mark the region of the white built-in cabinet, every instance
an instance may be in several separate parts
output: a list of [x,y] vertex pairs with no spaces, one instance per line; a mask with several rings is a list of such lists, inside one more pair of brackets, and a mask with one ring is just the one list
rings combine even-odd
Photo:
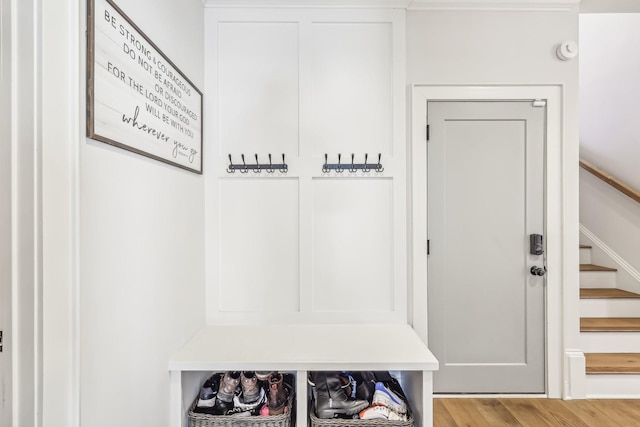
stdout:
[[[205,378],[214,370],[278,370],[296,374],[298,387],[297,412],[298,427],[307,425],[307,372],[315,370],[395,370],[406,388],[420,426],[431,425],[431,373],[438,363],[408,324],[407,187],[405,53],[405,11],[392,9],[288,8],[240,8],[208,7],[205,11],[205,80],[204,173],[206,181],[206,294],[207,325],[171,361],[173,423],[179,426]],[[379,157],[384,171],[349,171],[353,153],[355,163],[377,164]],[[281,163],[283,153],[287,171],[253,171],[257,156],[260,164]],[[338,163],[338,154],[345,171],[324,173],[325,154],[329,163]],[[248,170],[229,173],[230,163],[243,164],[242,154]]]
[[[404,10],[206,8],[205,23],[205,148],[205,164],[207,211],[207,323],[292,322],[296,323],[337,322],[407,322],[407,286],[406,175]],[[325,153],[331,163],[351,164],[351,153],[356,163],[377,163],[379,153],[384,172],[351,172],[322,173]],[[289,171],[228,173],[229,158],[240,164],[243,153],[247,164],[255,164],[255,153],[261,163],[282,163],[282,153]]]

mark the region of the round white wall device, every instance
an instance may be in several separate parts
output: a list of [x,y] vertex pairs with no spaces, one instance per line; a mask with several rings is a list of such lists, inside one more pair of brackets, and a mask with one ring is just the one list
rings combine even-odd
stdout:
[[566,61],[572,59],[576,57],[578,53],[578,46],[576,42],[572,41],[565,41],[558,46],[557,51],[557,55],[560,60]]

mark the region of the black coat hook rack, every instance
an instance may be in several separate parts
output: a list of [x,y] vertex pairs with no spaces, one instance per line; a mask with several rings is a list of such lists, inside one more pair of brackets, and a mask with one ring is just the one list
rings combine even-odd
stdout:
[[242,164],[234,164],[232,160],[232,155],[228,154],[229,161],[229,165],[226,171],[229,173],[234,173],[238,170],[242,173],[248,173],[250,169],[255,173],[261,173],[263,169],[268,173],[274,173],[276,169],[282,173],[286,173],[288,170],[288,166],[285,161],[285,153],[282,154],[282,163],[272,163],[272,155],[268,153],[269,163],[259,163],[258,154],[255,154],[255,164],[246,164],[245,159],[245,155],[241,153]]
[[322,167],[322,173],[328,173],[333,170],[338,173],[342,173],[345,170],[352,173],[361,170],[366,173],[367,173],[373,170],[377,173],[382,173],[384,169],[381,163],[381,153],[378,154],[378,159],[377,163],[368,163],[368,154],[365,152],[364,159],[364,163],[354,163],[355,156],[352,152],[351,157],[351,163],[342,163],[341,154],[338,154],[338,163],[328,163],[328,156],[325,152],[325,162]]

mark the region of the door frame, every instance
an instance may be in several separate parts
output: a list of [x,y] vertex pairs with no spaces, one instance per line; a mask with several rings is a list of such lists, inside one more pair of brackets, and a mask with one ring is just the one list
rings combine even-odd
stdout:
[[2,159],[0,169],[1,178],[0,201],[3,211],[0,215],[0,274],[0,329],[3,335],[3,350],[0,354],[0,395],[4,401],[0,405],[0,425],[13,425],[13,361],[11,338],[13,334],[12,319],[12,227],[12,212],[13,208],[12,197],[12,145],[11,134],[12,130],[11,115],[12,90],[11,83],[12,52],[11,45],[12,38],[11,7],[9,0],[0,0],[0,68],[1,79],[0,80],[0,139]]
[[[465,86],[413,85],[411,89],[411,139],[409,144],[411,163],[410,211],[412,216],[409,233],[411,244],[411,300],[413,305],[410,309],[413,327],[428,346],[427,277],[426,241],[427,237],[427,161],[426,122],[428,101],[504,101],[541,99],[547,102],[547,112],[545,136],[545,220],[547,280],[545,296],[546,378],[546,395],[550,398],[579,399],[584,397],[585,382],[584,355],[581,350],[575,349],[579,340],[579,329],[574,328],[579,316],[577,253],[578,243],[577,197],[572,194],[571,188],[577,181],[573,175],[577,175],[578,167],[577,150],[570,149],[578,142],[571,140],[565,128],[570,127],[562,121],[568,114],[563,108],[563,85],[516,86],[507,85]],[[564,268],[575,260],[576,269]],[[566,348],[573,342],[574,348]]]

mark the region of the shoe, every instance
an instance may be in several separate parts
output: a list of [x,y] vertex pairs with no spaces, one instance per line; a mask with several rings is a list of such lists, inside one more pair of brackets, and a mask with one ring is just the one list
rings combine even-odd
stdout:
[[238,407],[234,407],[233,409],[227,411],[224,415],[232,416],[237,417],[248,417],[252,415],[252,413],[253,412],[244,410]]
[[225,415],[234,409],[234,405],[233,401],[229,402],[225,402],[218,398],[216,401],[212,411],[206,413],[209,413],[213,415]]
[[377,382],[375,386],[375,390],[372,401],[372,406],[384,406],[400,414],[406,414],[407,410],[407,404],[395,393],[388,388],[381,382]]
[[245,402],[249,403],[257,401],[259,398],[261,389],[258,383],[258,378],[252,370],[247,372],[242,372],[240,382],[242,390],[242,394]]
[[406,421],[407,419],[406,415],[402,415],[395,412],[385,406],[372,406],[360,412],[360,419],[367,420],[373,420],[378,419],[398,421]]
[[352,398],[348,395],[338,372],[328,372],[321,371],[313,373],[313,379],[315,383],[317,399],[315,406],[317,417],[323,419],[331,419],[337,417],[353,415],[357,414],[364,409],[369,406],[369,402]]
[[267,381],[271,376],[272,375],[277,373],[274,371],[255,371],[255,374],[259,381]]
[[360,400],[365,400],[371,402],[375,391],[375,383],[377,382],[374,373],[370,371],[363,371],[361,372],[354,372],[353,376],[356,382],[356,398]]
[[285,410],[288,398],[288,394],[283,383],[283,378],[282,374],[277,373],[269,377],[267,402],[269,410],[269,415],[279,415],[285,413]]
[[199,396],[196,407],[201,408],[213,408],[215,404],[216,398],[218,392],[220,377],[217,373],[205,381],[200,391]]
[[240,408],[241,411],[257,412],[258,408],[267,401],[265,392],[263,388],[259,388],[258,394],[258,398],[248,403],[244,394],[235,394],[233,400],[234,408]]
[[231,372],[226,372],[220,383],[217,398],[222,401],[228,403],[233,401],[233,397],[240,382],[240,378],[241,374],[239,371],[235,371]]
[[340,378],[343,384],[343,387],[347,395],[352,398],[356,398],[356,382],[352,375],[348,372],[340,372]]

